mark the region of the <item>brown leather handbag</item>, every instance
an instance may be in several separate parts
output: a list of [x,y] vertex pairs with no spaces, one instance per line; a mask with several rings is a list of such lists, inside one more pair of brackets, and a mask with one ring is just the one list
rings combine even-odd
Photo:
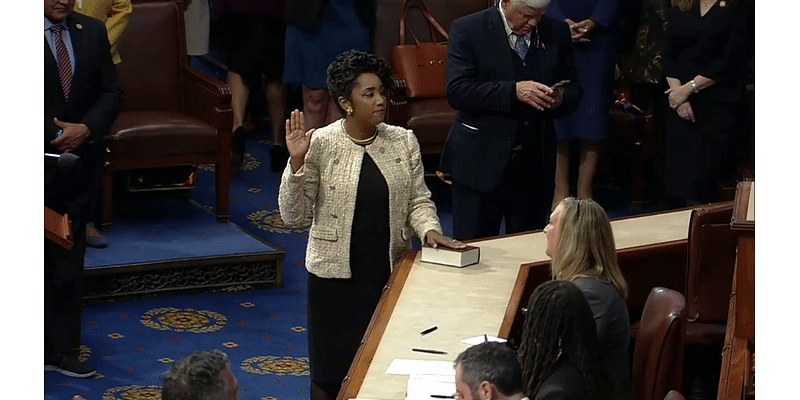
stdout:
[[[422,0],[404,0],[400,23],[400,44],[392,48],[392,66],[395,72],[406,81],[406,98],[429,98],[446,96],[445,79],[445,70],[447,54],[447,43],[449,36],[439,22],[429,13]],[[437,31],[445,38],[444,42],[437,43],[433,42],[425,42],[421,43],[409,27],[409,32],[416,44],[405,44],[406,17],[407,11],[412,8],[417,8],[427,20],[431,31],[431,40],[435,42]]]

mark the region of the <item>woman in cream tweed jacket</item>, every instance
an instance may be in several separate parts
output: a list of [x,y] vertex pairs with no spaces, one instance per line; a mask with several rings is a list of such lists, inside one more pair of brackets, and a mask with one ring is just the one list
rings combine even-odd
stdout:
[[418,143],[412,131],[383,123],[386,107],[385,88],[389,83],[390,69],[384,60],[366,53],[352,50],[340,55],[328,68],[328,89],[344,118],[318,130],[306,130],[302,113],[295,110],[286,124],[287,146],[291,157],[282,176],[279,197],[280,215],[287,226],[298,226],[312,216],[306,258],[308,277],[308,328],[312,399],[334,399],[400,253],[409,247],[411,236],[417,235],[430,246],[464,247],[462,243],[443,236],[434,205],[424,179]]
[[389,188],[390,208],[390,260],[393,265],[404,249],[410,248],[410,240],[415,234],[422,239],[430,231],[441,233],[435,205],[430,199],[430,192],[424,182],[418,142],[410,130],[382,123],[377,126],[377,136],[372,144],[362,147],[349,140],[340,120],[314,132],[304,164],[297,173],[292,173],[290,162],[286,167],[281,180],[279,203],[281,216],[286,226],[299,226],[313,211],[313,220],[309,235],[306,259],[306,269],[315,275],[324,278],[350,278],[349,259],[350,230],[353,220],[359,176],[364,152],[368,153],[379,168]]

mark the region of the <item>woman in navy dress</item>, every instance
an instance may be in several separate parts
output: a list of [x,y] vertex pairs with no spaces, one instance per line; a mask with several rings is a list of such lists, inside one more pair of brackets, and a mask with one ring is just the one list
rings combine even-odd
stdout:
[[577,187],[577,198],[591,198],[593,181],[604,141],[607,137],[609,108],[613,99],[614,72],[616,59],[615,33],[614,26],[620,0],[552,0],[547,8],[546,14],[558,19],[566,21],[570,27],[574,46],[575,64],[584,93],[577,110],[564,119],[557,120],[555,124],[558,141],[556,169],[556,185],[553,208],[563,199],[570,196],[569,173],[569,160],[572,141],[580,140],[580,164]]
[[375,5],[374,0],[293,0],[286,3],[287,24],[284,75],[284,81],[294,87],[301,86],[302,90],[305,124],[306,128],[320,128],[340,118],[340,114],[328,93],[326,79],[326,68],[339,54],[351,49],[370,51],[370,28],[374,23]]

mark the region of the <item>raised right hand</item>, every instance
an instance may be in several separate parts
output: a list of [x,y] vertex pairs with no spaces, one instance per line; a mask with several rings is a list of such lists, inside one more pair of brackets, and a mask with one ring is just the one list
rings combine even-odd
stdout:
[[297,110],[293,110],[290,115],[290,119],[287,119],[285,123],[286,135],[286,143],[287,149],[291,158],[292,167],[295,172],[303,165],[305,156],[309,148],[310,140],[315,128],[306,131],[303,113]]

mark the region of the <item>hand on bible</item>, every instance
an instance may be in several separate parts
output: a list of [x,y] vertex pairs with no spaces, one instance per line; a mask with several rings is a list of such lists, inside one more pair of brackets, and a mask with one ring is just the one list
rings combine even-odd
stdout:
[[431,230],[426,233],[425,238],[425,242],[430,246],[434,248],[438,248],[438,245],[443,245],[450,248],[463,248],[468,246],[462,242],[456,240],[445,236],[433,230]]

